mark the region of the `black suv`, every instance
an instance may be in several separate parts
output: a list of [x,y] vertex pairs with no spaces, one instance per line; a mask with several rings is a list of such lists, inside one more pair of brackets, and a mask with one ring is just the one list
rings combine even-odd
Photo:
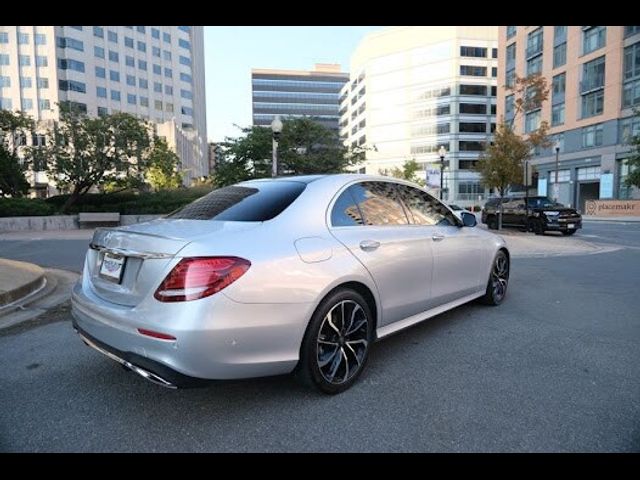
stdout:
[[489,199],[482,211],[481,221],[488,225],[489,229],[497,229],[501,202],[503,206],[503,226],[515,226],[527,231],[532,231],[537,234],[542,234],[546,231],[560,231],[564,235],[573,235],[581,226],[582,220],[581,216],[575,209],[566,207],[546,197],[536,196],[528,198],[528,210],[525,206],[525,196],[511,196],[510,197]]

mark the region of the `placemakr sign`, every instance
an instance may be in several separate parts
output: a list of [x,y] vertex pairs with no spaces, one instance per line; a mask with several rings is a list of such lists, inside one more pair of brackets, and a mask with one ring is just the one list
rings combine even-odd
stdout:
[[602,216],[640,216],[640,200],[587,200],[585,207],[585,215]]

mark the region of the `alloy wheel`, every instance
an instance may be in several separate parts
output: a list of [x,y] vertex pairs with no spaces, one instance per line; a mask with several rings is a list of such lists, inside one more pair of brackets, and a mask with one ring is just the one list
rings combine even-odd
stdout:
[[338,385],[346,382],[359,371],[365,358],[368,347],[368,337],[369,321],[363,308],[353,300],[344,300],[333,306],[324,318],[320,327],[317,339],[317,364],[323,377],[327,382]]
[[506,293],[509,273],[509,264],[507,258],[503,253],[496,258],[491,274],[492,287],[494,299],[499,302],[503,299]]

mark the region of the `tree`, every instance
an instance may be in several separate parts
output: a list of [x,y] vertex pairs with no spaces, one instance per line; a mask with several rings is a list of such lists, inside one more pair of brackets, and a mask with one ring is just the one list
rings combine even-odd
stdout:
[[[629,167],[629,172],[626,178],[625,182],[627,186],[634,186],[640,189],[640,132],[634,136],[631,137],[628,143],[631,147],[631,156],[627,160]],[[640,117],[640,110],[634,110],[635,117]]]
[[[496,129],[493,142],[485,145],[485,148],[474,169],[480,173],[482,183],[487,187],[497,189],[501,197],[505,195],[511,185],[521,183],[523,179],[523,165],[537,148],[549,146],[548,132],[549,126],[548,121],[541,121],[539,125],[524,136],[516,135],[514,127],[515,121],[530,112],[540,109],[549,96],[549,89],[545,78],[538,74],[534,74],[527,77],[516,77],[512,86],[506,86],[507,95],[513,95],[513,116],[509,121],[501,120]],[[501,201],[497,228],[502,229],[503,205]]]
[[180,160],[176,153],[171,150],[164,139],[154,136],[151,148],[145,159],[146,169],[145,176],[146,180],[152,187],[156,191],[164,189],[175,189],[180,187],[182,183],[182,176],[179,172]]
[[423,186],[426,184],[425,179],[418,177],[419,176],[415,173],[420,170],[420,166],[415,159],[411,159],[403,162],[402,168],[394,167],[390,170],[385,169],[383,170],[379,170],[379,174],[387,176],[388,175],[413,182]]
[[26,144],[26,137],[34,131],[34,122],[32,118],[22,112],[15,112],[8,110],[0,110],[0,196],[22,196],[28,192],[30,185],[25,176],[30,163],[29,149],[22,148],[22,153],[19,148]]
[[[308,118],[284,119],[283,130],[280,136],[278,146],[278,159],[279,173],[287,175],[296,175],[334,173],[344,172],[350,166],[358,164],[362,158],[361,149],[349,149],[343,145],[337,133]],[[261,178],[270,176],[272,167],[272,133],[270,128],[253,126],[241,129],[243,136],[237,137],[228,137],[221,143],[216,165],[215,182],[218,188],[252,178]]]
[[150,143],[148,129],[145,123],[130,114],[120,113],[103,117],[92,118],[64,104],[60,104],[60,122],[48,133],[49,139],[45,151],[48,158],[47,171],[50,178],[54,179],[60,189],[70,191],[70,196],[61,210],[65,211],[94,186],[102,185],[106,182],[113,182],[124,186],[139,185],[144,182],[144,153]]

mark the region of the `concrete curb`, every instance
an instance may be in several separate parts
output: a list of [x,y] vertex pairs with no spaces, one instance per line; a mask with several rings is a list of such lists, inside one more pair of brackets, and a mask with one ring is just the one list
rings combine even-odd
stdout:
[[[24,231],[72,230],[76,230],[81,229],[78,220],[78,215],[53,215],[51,216],[0,217],[0,233]],[[164,215],[120,215],[120,225],[123,226],[145,222],[162,216]]]
[[41,289],[46,285],[45,274],[44,270],[40,267],[33,264],[11,260],[0,259],[0,315],[4,309],[12,304],[25,298]]

